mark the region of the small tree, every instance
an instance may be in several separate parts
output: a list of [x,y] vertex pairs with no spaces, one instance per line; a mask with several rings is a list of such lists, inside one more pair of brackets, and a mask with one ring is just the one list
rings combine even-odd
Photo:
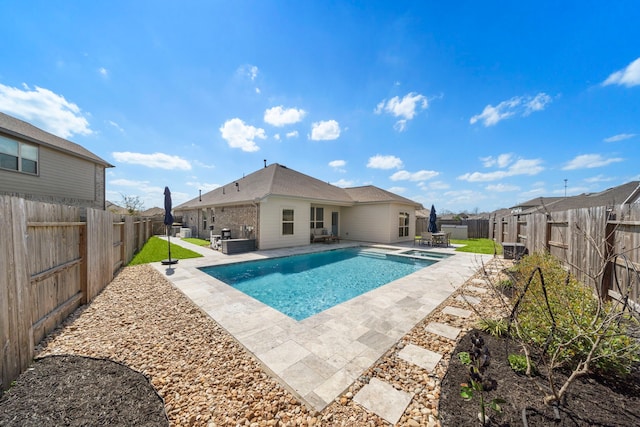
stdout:
[[140,213],[144,208],[144,204],[139,196],[130,196],[121,194],[122,198],[122,202],[123,207],[127,210],[128,215],[136,215]]

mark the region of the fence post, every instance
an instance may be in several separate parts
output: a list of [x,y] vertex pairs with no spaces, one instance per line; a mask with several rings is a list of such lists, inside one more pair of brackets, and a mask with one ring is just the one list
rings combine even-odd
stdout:
[[87,226],[86,221],[84,225],[79,226],[79,256],[81,257],[80,270],[80,289],[82,294],[81,303],[82,305],[87,304],[88,300],[88,271],[87,267],[88,259],[87,232]]

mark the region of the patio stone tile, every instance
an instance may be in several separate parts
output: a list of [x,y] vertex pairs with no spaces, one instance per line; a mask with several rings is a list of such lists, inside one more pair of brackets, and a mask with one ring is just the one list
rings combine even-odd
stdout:
[[458,301],[471,304],[472,305],[476,305],[480,304],[481,300],[479,298],[468,295],[458,295],[455,299]]
[[391,385],[376,378],[372,378],[369,383],[362,388],[354,397],[354,401],[362,406],[378,415],[393,425],[397,423],[412,399],[412,394],[403,391],[397,390]]
[[472,285],[473,284],[480,285],[487,285],[489,282],[485,279],[475,278],[471,280]]
[[399,357],[406,361],[421,367],[429,372],[433,371],[436,366],[442,358],[441,354],[429,350],[413,344],[409,344],[401,350],[398,354]]
[[376,331],[371,330],[358,338],[357,341],[367,346],[367,347],[381,351],[385,351],[394,344],[396,340],[386,335]]
[[309,368],[302,360],[286,369],[280,374],[281,378],[300,395],[303,396],[311,392],[327,379],[314,370]]
[[489,291],[485,288],[484,288],[473,286],[469,286],[464,289],[467,290],[478,293],[483,294],[485,294]]
[[461,331],[461,329],[446,324],[435,322],[430,322],[425,328],[426,331],[454,340],[456,339],[458,335]]
[[442,313],[459,317],[464,318],[468,318],[472,313],[472,311],[456,307],[450,306],[446,306],[442,311]]
[[352,384],[356,377],[349,374],[345,369],[339,370],[318,387],[314,391],[319,398],[327,402],[331,402],[343,392]]
[[273,348],[265,353],[257,354],[258,358],[264,362],[269,368],[279,375],[288,368],[301,360],[309,354],[309,351],[292,340],[288,340],[282,344]]

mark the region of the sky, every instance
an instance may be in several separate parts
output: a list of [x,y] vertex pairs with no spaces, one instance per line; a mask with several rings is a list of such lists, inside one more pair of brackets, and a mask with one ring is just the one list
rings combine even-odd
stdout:
[[119,205],[126,197],[138,197],[144,208],[162,207],[164,186],[170,187],[174,206],[261,169],[265,164],[277,163],[340,187],[375,185],[443,212],[488,212],[539,197],[565,196],[601,191],[640,178],[640,1],[340,1],[163,1],[4,0],[0,2],[0,110],[82,146],[115,166],[106,170],[106,199]]

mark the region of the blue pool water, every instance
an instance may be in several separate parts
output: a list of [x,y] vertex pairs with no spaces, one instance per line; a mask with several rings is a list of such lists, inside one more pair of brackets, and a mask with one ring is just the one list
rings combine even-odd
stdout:
[[205,273],[227,284],[297,320],[301,320],[390,282],[412,273],[432,264],[437,261],[404,257],[387,256],[386,252],[369,249],[349,248],[316,253],[202,268]]

